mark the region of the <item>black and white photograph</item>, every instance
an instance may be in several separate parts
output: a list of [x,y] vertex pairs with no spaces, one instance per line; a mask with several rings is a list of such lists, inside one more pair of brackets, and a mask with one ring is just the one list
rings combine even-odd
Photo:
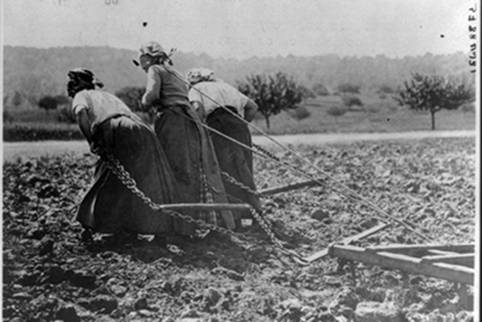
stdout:
[[153,322],[391,322],[467,322],[480,321],[480,0],[5,0],[0,2],[1,43],[0,56],[2,195],[1,321],[16,322],[144,321]]

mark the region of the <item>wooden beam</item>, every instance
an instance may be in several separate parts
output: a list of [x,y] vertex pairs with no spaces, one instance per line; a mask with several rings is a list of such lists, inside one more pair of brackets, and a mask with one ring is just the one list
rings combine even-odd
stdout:
[[226,210],[249,210],[251,205],[245,204],[230,204],[218,203],[220,204],[215,203],[211,204],[201,203],[180,203],[178,204],[165,204],[160,206],[159,210],[171,210],[176,211],[189,210],[208,211],[215,210],[213,211]]
[[473,253],[468,253],[466,254],[452,254],[446,255],[448,254],[440,255],[425,256],[422,258],[422,262],[433,263],[437,262],[442,263],[452,264],[459,265],[474,267],[474,262],[475,254]]
[[434,249],[427,249],[427,253],[431,254],[440,255],[453,255],[458,254],[457,252],[447,251],[440,250]]
[[324,182],[323,179],[319,179],[309,180],[296,183],[272,188],[265,189],[258,192],[262,195],[271,195],[279,193],[286,192],[293,190],[300,189],[306,187],[310,187],[314,186],[319,185],[319,181]]
[[474,244],[457,244],[453,245],[439,244],[415,244],[411,245],[399,244],[394,244],[390,245],[369,247],[367,249],[368,252],[377,252],[384,251],[400,253],[410,255],[423,254],[428,252],[428,250],[434,250],[454,252],[459,253],[463,253],[474,252]]
[[[382,230],[388,226],[390,225],[385,223],[381,223],[365,231],[359,233],[355,235],[347,237],[338,242],[344,245],[347,245],[354,241],[356,241],[367,237],[374,234],[379,231]],[[306,261],[311,262],[318,260],[328,255],[329,249],[330,248],[326,248],[322,250],[317,252],[306,258],[305,259]]]
[[364,248],[346,245],[334,245],[329,248],[329,254],[333,256],[361,262],[370,265],[374,265],[386,268],[397,269],[411,273],[424,275],[461,283],[470,284],[474,284],[474,270],[467,267],[442,263],[427,263],[422,261],[422,259],[406,255],[387,252],[367,252]]

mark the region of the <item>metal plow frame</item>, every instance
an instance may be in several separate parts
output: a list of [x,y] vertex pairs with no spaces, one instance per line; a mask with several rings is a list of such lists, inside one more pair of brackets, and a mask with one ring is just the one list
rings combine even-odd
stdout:
[[[304,266],[328,256],[341,258],[346,260],[357,261],[370,265],[374,265],[391,269],[399,269],[408,273],[419,274],[443,279],[459,283],[474,284],[474,244],[459,244],[455,245],[427,244],[405,245],[396,244],[383,246],[376,246],[364,248],[348,245],[351,243],[370,236],[388,227],[391,223],[383,223],[379,222],[374,226],[353,236],[346,237],[339,241],[333,243],[328,247],[316,252],[309,256],[304,258]],[[249,210],[251,206],[247,204],[219,204],[185,203],[183,204],[165,204],[162,209],[177,210],[187,209],[204,211],[211,210]],[[318,185],[318,180],[308,180],[293,184],[261,190],[260,195],[270,195]]]
[[458,244],[456,245],[392,245],[362,248],[348,245],[333,245],[329,247],[328,255],[348,260],[358,261],[370,265],[374,265],[391,269],[398,269],[409,273],[439,278],[454,282],[473,285],[474,283],[474,244]]

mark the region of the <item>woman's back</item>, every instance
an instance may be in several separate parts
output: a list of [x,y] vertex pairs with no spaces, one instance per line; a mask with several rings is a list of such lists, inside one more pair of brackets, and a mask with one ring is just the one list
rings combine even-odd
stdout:
[[183,80],[182,76],[172,68],[170,66],[160,65],[154,65],[150,66],[147,74],[148,80],[146,88],[146,92],[143,98],[143,105],[154,105],[158,99],[163,107],[181,105],[189,106],[188,93],[188,86]]
[[82,109],[86,109],[90,125],[92,127],[96,126],[114,115],[126,115],[133,116],[134,114],[119,98],[107,92],[99,90],[82,90],[75,95],[72,106],[73,106],[73,113],[78,114]]

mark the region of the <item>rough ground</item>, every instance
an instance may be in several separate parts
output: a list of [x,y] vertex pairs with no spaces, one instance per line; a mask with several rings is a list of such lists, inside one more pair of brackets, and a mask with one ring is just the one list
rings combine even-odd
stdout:
[[[203,239],[171,241],[167,248],[161,248],[146,239],[116,247],[104,236],[88,247],[79,241],[80,227],[73,219],[76,204],[91,181],[95,156],[85,155],[41,158],[4,163],[3,236],[3,316],[6,321],[205,321],[473,321],[473,287],[463,287],[441,280],[419,276],[404,277],[401,272],[356,264],[356,271],[328,257],[307,267],[298,267],[286,257],[280,256],[261,232],[247,232],[231,238],[212,233]],[[475,190],[475,143],[473,139],[431,139],[417,141],[362,143],[319,147],[297,146],[298,150],[335,178],[380,205],[391,213],[420,225],[435,243],[474,242]],[[370,211],[336,193],[333,183],[320,187],[277,195],[265,200],[266,216],[272,221],[277,232],[293,250],[307,255],[328,246],[331,242],[367,229],[375,224]],[[274,163],[256,159],[256,178],[260,189],[300,181],[300,177]],[[393,226],[355,245],[372,245],[421,242],[417,237],[396,226]],[[311,171],[289,153],[274,151],[276,155],[299,167]]]

